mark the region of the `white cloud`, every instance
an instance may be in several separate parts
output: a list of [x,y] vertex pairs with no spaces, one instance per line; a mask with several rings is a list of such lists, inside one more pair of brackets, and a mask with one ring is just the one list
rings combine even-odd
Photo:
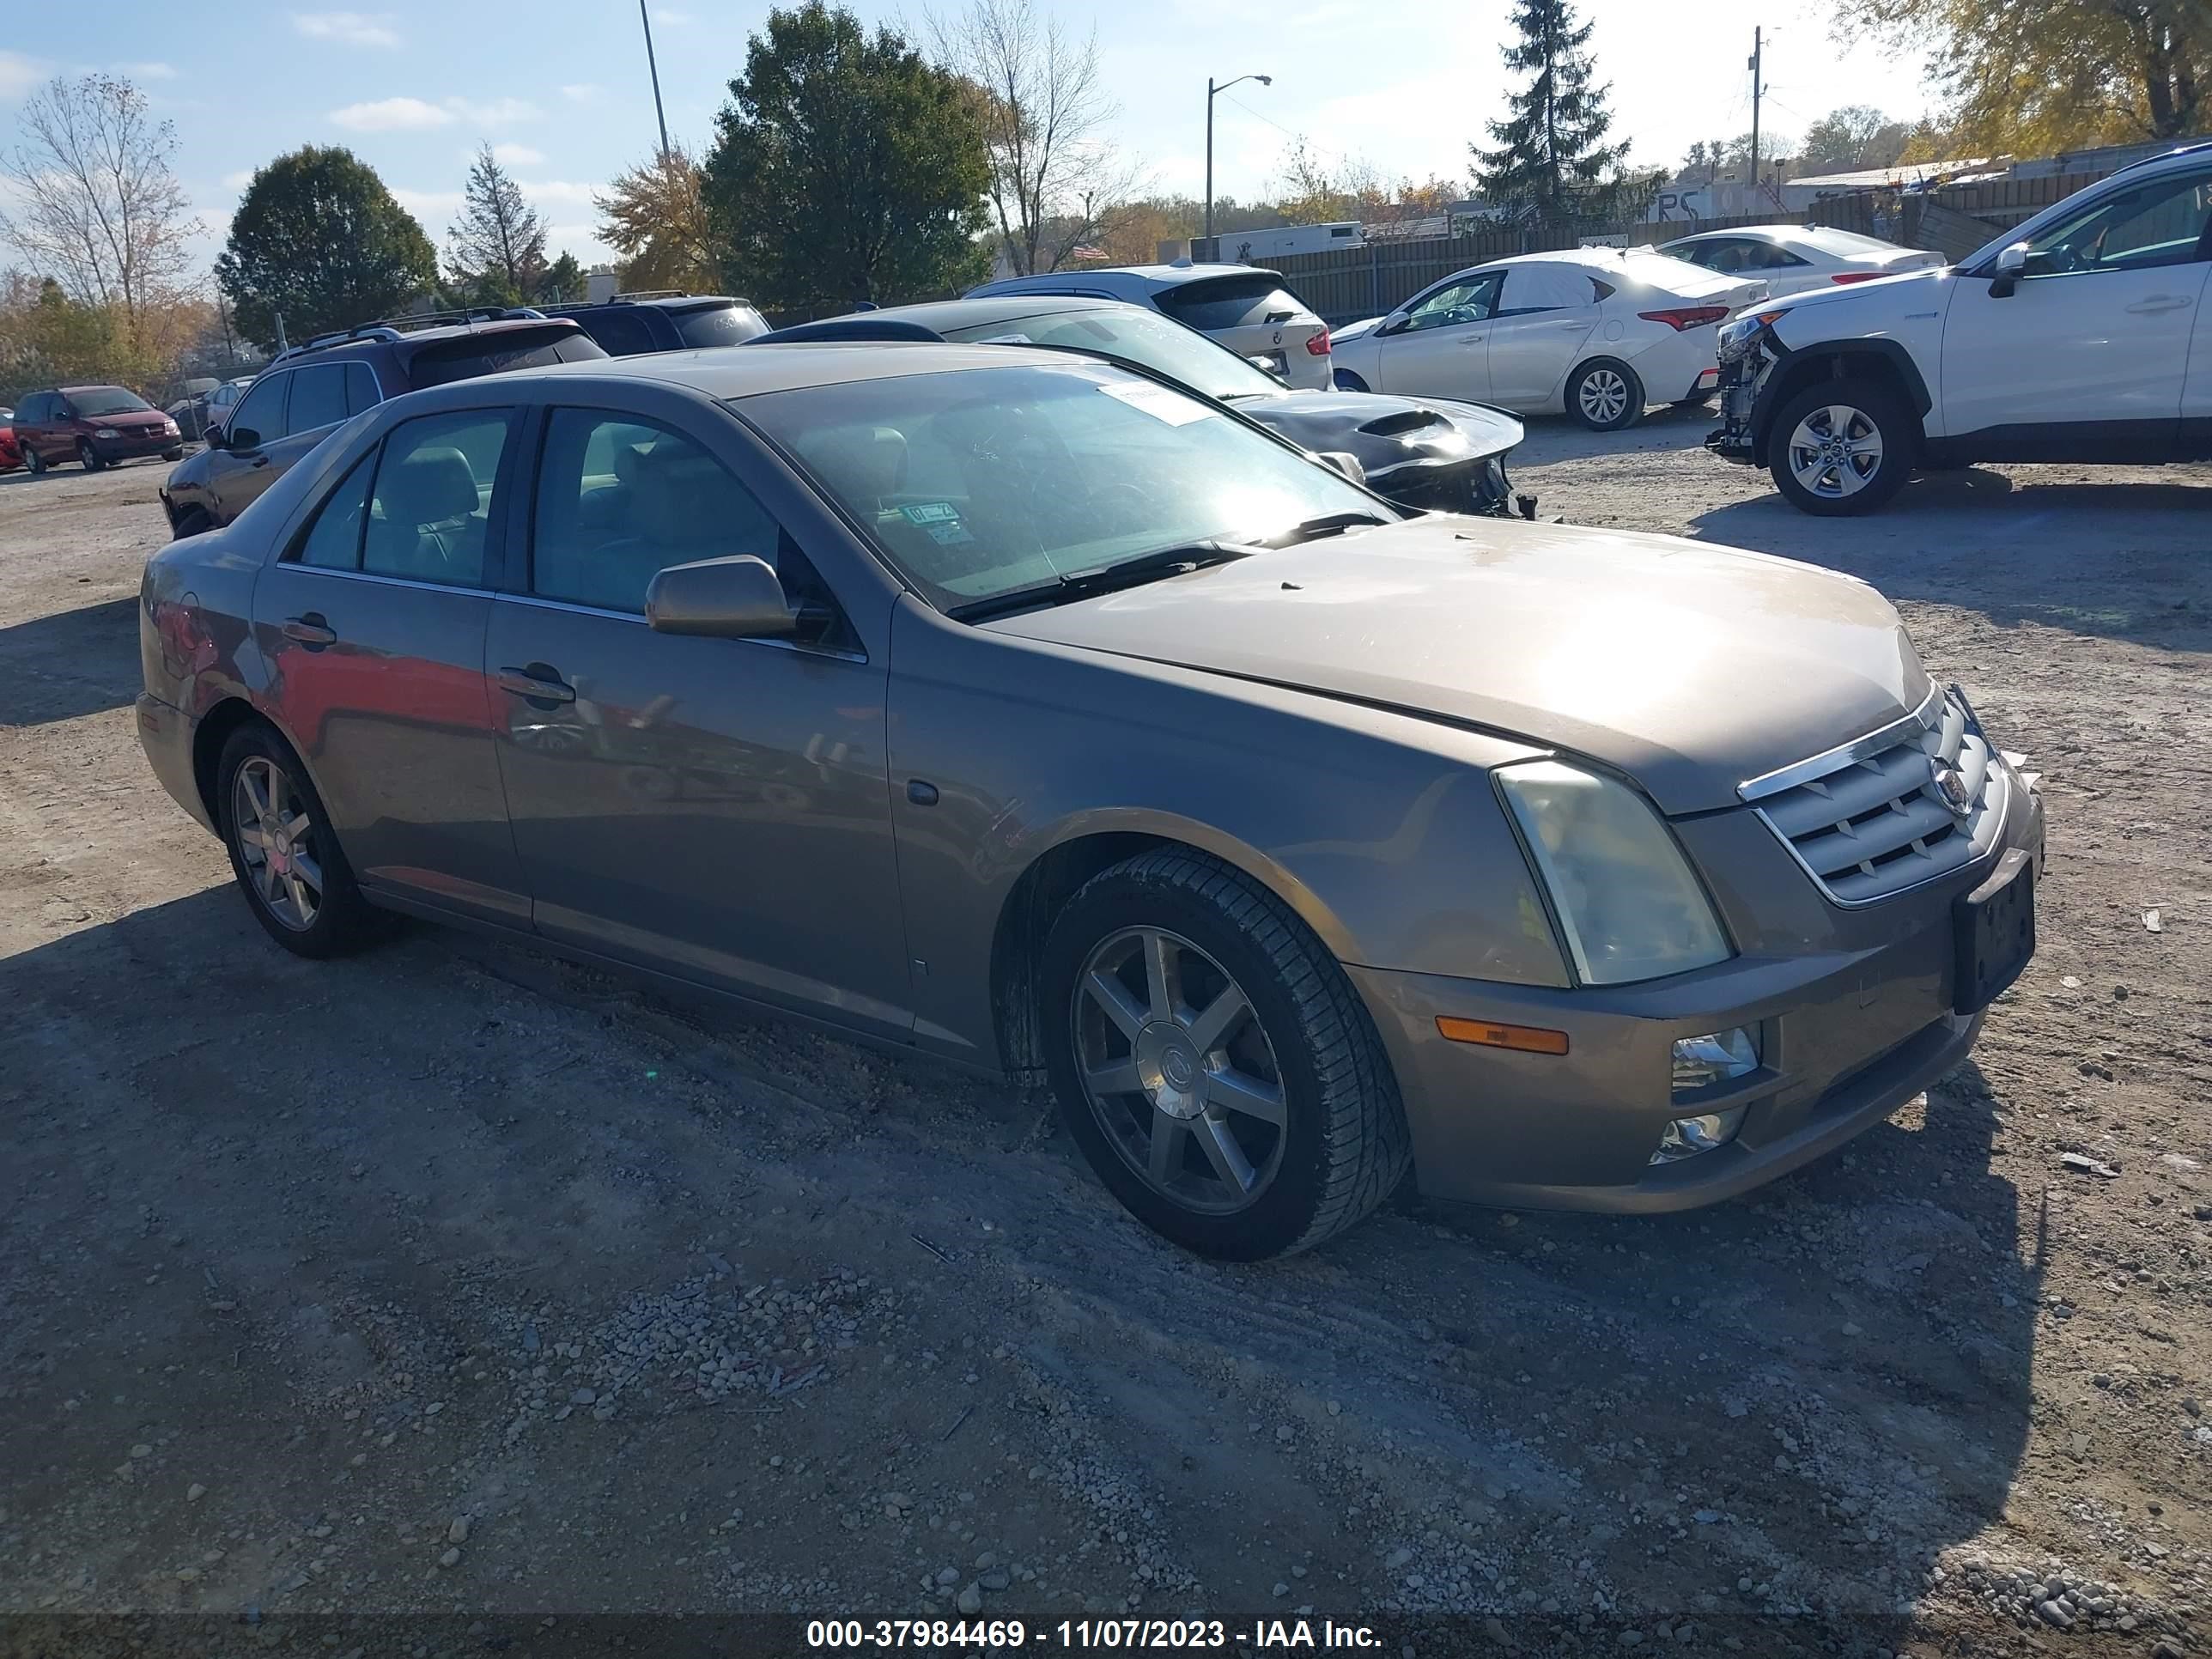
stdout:
[[480,103],[453,96],[444,100],[447,109],[473,124],[488,128],[539,118],[543,113],[537,106],[526,100],[508,97]]
[[391,193],[399,204],[434,232],[459,210],[464,198],[461,191],[428,191],[394,188]]
[[535,165],[543,162],[545,158],[542,153],[528,146],[518,143],[508,143],[492,145],[492,156],[500,165],[510,167]]
[[251,184],[254,175],[253,169],[244,169],[224,175],[222,182],[225,188],[232,190],[242,190]]
[[391,26],[390,14],[365,14],[349,10],[313,13],[293,13],[290,19],[296,32],[311,39],[327,40],[354,46],[394,48],[401,45],[401,37]]
[[563,209],[589,211],[594,210],[594,196],[605,189],[604,185],[560,180],[540,182],[520,181],[520,187],[533,204],[549,211]]
[[563,97],[573,102],[587,104],[598,101],[602,95],[602,89],[594,83],[568,83],[562,86],[559,89]]
[[41,61],[9,50],[0,49],[0,100],[12,100],[27,94],[49,75],[51,67]]
[[653,20],[656,22],[672,28],[688,27],[695,20],[693,14],[680,9],[667,8],[654,8],[652,13]]
[[173,66],[163,62],[149,62],[119,63],[108,66],[111,72],[135,80],[167,80],[176,78],[178,72]]
[[373,132],[428,129],[450,125],[457,118],[453,112],[414,97],[400,96],[347,106],[331,112],[329,118],[334,124],[355,131]]

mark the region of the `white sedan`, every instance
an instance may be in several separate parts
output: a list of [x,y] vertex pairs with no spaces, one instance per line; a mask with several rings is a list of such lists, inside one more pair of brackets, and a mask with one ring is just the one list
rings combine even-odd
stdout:
[[1776,225],[1739,228],[1699,234],[1662,245],[1658,251],[1719,274],[1765,282],[1771,299],[1945,264],[1942,253],[1909,248],[1854,233],[1814,226]]
[[1454,274],[1423,290],[1388,316],[1351,325],[1332,337],[1336,384],[1349,390],[1462,398],[1526,413],[1565,412],[1592,429],[1617,430],[1638,420],[1649,403],[1701,402],[1717,386],[1716,334],[1718,324],[1739,307],[1765,297],[1764,284],[1718,275],[1648,249],[1585,248],[1510,257]]

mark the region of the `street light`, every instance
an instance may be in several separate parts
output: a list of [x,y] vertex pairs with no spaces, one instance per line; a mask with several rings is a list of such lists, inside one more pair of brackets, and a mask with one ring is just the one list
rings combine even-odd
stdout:
[[1248,80],[1255,81],[1264,86],[1272,85],[1272,76],[1251,73],[1218,85],[1209,76],[1206,112],[1206,196],[1204,216],[1204,235],[1210,242],[1212,237],[1213,187],[1212,160],[1213,100],[1218,94]]

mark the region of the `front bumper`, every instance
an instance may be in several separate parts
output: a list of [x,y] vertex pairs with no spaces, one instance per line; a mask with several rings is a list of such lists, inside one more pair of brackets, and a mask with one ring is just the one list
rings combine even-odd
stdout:
[[142,434],[137,432],[111,439],[92,438],[88,440],[96,458],[107,462],[139,459],[156,455],[165,455],[181,448],[185,441],[181,434],[166,434],[156,431]]
[[[1877,933],[1865,911],[1854,917],[1850,943],[1799,955],[1747,954],[1704,970],[1636,986],[1559,991],[1347,966],[1391,1054],[1410,1125],[1419,1188],[1433,1198],[1510,1207],[1649,1213],[1688,1209],[1735,1196],[1811,1161],[1875,1124],[1963,1061],[1978,1034],[1982,1018],[1952,1012],[1956,951],[1952,903],[2015,846],[2042,863],[2043,807],[2031,790],[2021,789],[1997,848],[1958,877],[1883,903]],[[1674,1040],[1739,1026],[1758,1031],[1761,1066],[1746,1077],[1678,1102],[1672,1095],[1669,1058]],[[1726,1146],[1664,1165],[1649,1162],[1670,1119],[1745,1107],[1741,1132]],[[1532,1054],[1447,1041],[1437,1033],[1440,1016],[1566,1031],[1565,1055]]]
[[1764,356],[1755,352],[1721,366],[1718,371],[1719,405],[1723,424],[1705,439],[1707,452],[1737,464],[1756,465],[1758,461],[1754,418],[1759,383],[1766,363]]

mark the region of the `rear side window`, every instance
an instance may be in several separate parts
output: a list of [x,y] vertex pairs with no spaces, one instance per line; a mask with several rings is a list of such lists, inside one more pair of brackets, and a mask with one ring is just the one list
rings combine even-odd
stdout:
[[285,423],[289,433],[306,433],[340,422],[347,417],[344,371],[341,365],[326,364],[300,368],[290,376],[291,388]]
[[413,389],[421,389],[507,370],[547,367],[558,362],[605,359],[609,355],[580,330],[570,326],[548,328],[541,326],[456,337],[430,343],[414,354],[408,368]]
[[348,415],[358,414],[375,406],[380,400],[377,382],[374,372],[365,362],[351,361],[343,365]]
[[291,556],[294,562],[317,568],[352,571],[359,568],[362,523],[375,458],[374,452],[358,460],[317,510],[313,520]]
[[1593,303],[1594,291],[1588,271],[1569,265],[1542,262],[1511,267],[1505,275],[1501,308],[1503,314],[1581,307]]
[[739,343],[768,331],[765,321],[751,307],[729,305],[702,307],[672,314],[679,335],[686,346],[704,349]]
[[29,398],[18,411],[15,419],[18,424],[32,424],[41,423],[52,418],[49,412],[52,400],[50,394],[38,393]]
[[611,355],[617,356],[651,352],[659,348],[649,319],[640,308],[610,308],[579,316],[576,319],[598,344]]
[[234,436],[250,434],[253,442],[265,445],[286,435],[284,409],[287,385],[291,377],[289,374],[258,379],[246,394],[225,429]]
[[1154,301],[1160,311],[1201,331],[1213,331],[1243,325],[1297,319],[1310,314],[1308,308],[1269,273],[1255,273],[1250,276],[1231,276],[1191,283],[1159,292]]
[[412,419],[395,428],[385,441],[371,496],[361,562],[364,572],[425,582],[468,587],[482,586],[495,486],[510,425],[507,410],[471,410]]

